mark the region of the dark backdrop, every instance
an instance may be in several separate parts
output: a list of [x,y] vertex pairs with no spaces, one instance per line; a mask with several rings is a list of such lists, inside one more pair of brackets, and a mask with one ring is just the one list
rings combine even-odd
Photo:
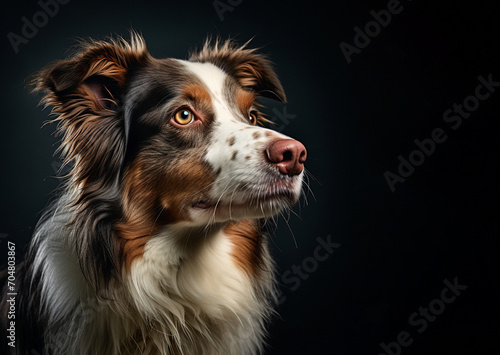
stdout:
[[[499,218],[499,150],[500,88],[494,86],[500,79],[500,13],[494,2],[401,0],[399,7],[396,0],[314,2],[229,0],[213,1],[70,1],[45,19],[40,15],[38,32],[14,49],[7,36],[11,32],[22,36],[23,16],[31,21],[42,6],[34,0],[2,4],[2,37],[0,149],[0,232],[1,262],[5,265],[7,241],[16,242],[19,252],[29,239],[36,221],[57,181],[58,157],[53,155],[59,138],[53,136],[54,124],[42,126],[50,111],[36,106],[40,98],[26,91],[24,79],[51,61],[62,58],[78,37],[104,37],[110,34],[127,34],[130,27],[142,32],[153,56],[186,58],[189,50],[201,45],[206,35],[232,36],[242,43],[250,39],[274,60],[288,97],[287,105],[274,103],[269,115],[286,134],[301,140],[308,149],[309,186],[312,191],[286,222],[282,217],[272,241],[282,293],[279,315],[271,324],[268,354],[498,354],[500,345],[498,258]],[[348,57],[341,51],[341,43],[354,52]],[[356,34],[367,29],[373,39]],[[383,26],[369,23],[378,17]],[[394,12],[389,19],[385,11],[387,7]],[[462,112],[463,119],[449,109]]]

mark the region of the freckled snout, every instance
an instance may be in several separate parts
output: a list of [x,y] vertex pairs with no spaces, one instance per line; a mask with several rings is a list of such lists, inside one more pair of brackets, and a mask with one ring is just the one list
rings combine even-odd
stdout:
[[268,161],[272,164],[277,166],[281,174],[290,176],[299,175],[303,170],[303,164],[306,160],[307,156],[307,151],[303,144],[296,140],[290,139],[278,139],[271,142],[265,151]]

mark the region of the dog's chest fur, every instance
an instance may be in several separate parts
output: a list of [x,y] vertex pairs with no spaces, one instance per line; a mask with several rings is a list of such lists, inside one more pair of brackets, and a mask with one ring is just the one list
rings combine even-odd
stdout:
[[[247,354],[257,353],[264,335],[262,322],[269,317],[272,311],[268,298],[274,294],[271,262],[265,245],[261,244],[264,263],[259,272],[260,284],[252,283],[247,273],[241,269],[234,267],[234,240],[221,229],[213,233],[207,232],[203,237],[183,238],[173,237],[174,231],[167,229],[148,243],[142,258],[133,265],[129,275],[124,276],[123,282],[111,282],[108,288],[95,297],[87,286],[71,247],[64,241],[71,239],[73,231],[63,228],[52,230],[51,237],[40,239],[40,250],[50,250],[50,255],[39,254],[35,263],[43,269],[43,285],[54,285],[54,280],[59,280],[57,289],[45,290],[45,304],[59,304],[57,308],[48,308],[52,338],[47,339],[46,348],[58,353],[84,354],[101,352],[105,348],[107,354]],[[42,227],[41,232],[50,232]],[[65,324],[58,329],[58,324]]]

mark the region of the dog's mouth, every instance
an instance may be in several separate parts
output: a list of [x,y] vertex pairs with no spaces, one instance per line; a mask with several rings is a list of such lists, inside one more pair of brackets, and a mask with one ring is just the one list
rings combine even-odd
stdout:
[[234,191],[226,193],[216,199],[204,196],[194,201],[190,207],[200,210],[207,210],[228,207],[234,209],[246,209],[261,208],[266,205],[278,207],[282,208],[288,205],[293,205],[298,201],[300,193],[300,188],[298,192],[296,186],[297,182],[293,179],[275,181],[271,183],[258,185],[246,185],[238,187]]
[[207,199],[201,199],[201,200],[194,202],[192,205],[193,208],[204,209],[209,209],[213,207],[215,205]]

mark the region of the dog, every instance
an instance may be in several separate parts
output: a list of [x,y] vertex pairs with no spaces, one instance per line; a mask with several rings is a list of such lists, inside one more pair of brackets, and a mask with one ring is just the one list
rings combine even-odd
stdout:
[[[47,354],[252,354],[263,351],[268,323],[277,297],[273,265],[264,228],[266,220],[289,208],[300,199],[307,151],[300,142],[263,126],[267,119],[259,110],[262,97],[286,101],[284,90],[269,60],[247,45],[237,46],[233,41],[209,40],[186,60],[153,58],[147,50],[142,36],[133,32],[129,41],[120,38],[84,41],[71,58],[53,63],[33,76],[34,91],[43,93],[42,104],[50,106],[62,138],[60,150],[69,171],[55,199],[41,217],[24,262],[17,271],[16,347],[8,350],[16,354],[32,354],[33,350]],[[5,312],[3,330],[9,325]]]

